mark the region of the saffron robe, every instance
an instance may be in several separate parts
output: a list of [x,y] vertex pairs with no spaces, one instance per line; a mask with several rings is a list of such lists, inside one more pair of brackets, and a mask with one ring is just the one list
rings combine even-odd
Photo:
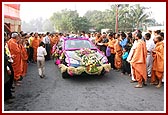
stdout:
[[28,64],[27,65],[28,55],[26,49],[23,45],[20,45],[21,49],[22,63],[22,76],[25,76],[27,72]]
[[157,53],[153,54],[153,63],[152,70],[151,83],[156,81],[156,76],[158,80],[162,80],[163,76],[164,68],[164,43],[163,42],[159,42],[155,44],[157,45],[156,46],[154,50],[154,51]]
[[120,69],[122,65],[122,48],[119,44],[119,42],[117,39],[114,45],[115,59],[115,67],[118,69]]
[[22,72],[21,57],[21,50],[16,40],[16,39],[11,38],[8,42],[8,46],[12,57],[13,59],[12,67],[14,72],[14,80],[18,81],[16,80],[20,79],[20,76],[22,76]]
[[134,51],[133,54],[133,56],[130,62],[132,66],[134,77],[136,80],[137,81],[140,83],[142,83],[143,79],[145,81],[147,81],[147,77],[146,64],[147,51],[145,42],[143,40],[139,39],[137,42],[136,46],[137,44],[137,46]]
[[41,41],[39,38],[34,38],[32,41],[32,45],[34,53],[33,51],[33,59],[35,63],[37,60],[37,48],[38,48]]

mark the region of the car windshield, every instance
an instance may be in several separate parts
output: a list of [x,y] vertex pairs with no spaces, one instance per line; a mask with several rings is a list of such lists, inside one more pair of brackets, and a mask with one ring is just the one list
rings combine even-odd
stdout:
[[66,40],[65,45],[65,49],[79,49],[83,48],[96,49],[96,47],[90,43],[91,42],[87,40],[83,40],[79,39],[80,40]]

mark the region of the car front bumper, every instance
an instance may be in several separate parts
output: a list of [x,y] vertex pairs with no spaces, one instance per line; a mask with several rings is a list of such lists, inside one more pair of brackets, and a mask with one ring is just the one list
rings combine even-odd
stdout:
[[71,75],[82,75],[80,74],[85,73],[89,75],[100,75],[102,72],[103,71],[109,72],[111,69],[111,64],[104,64],[100,66],[98,66],[96,71],[91,71],[93,72],[89,71],[88,67],[81,66],[77,67],[75,67],[69,66],[69,67],[63,64],[60,64],[59,67],[61,69],[61,73],[63,73],[67,71],[68,74]]

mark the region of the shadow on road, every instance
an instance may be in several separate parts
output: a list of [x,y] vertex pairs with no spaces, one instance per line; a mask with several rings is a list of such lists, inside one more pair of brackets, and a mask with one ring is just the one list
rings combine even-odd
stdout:
[[103,82],[110,81],[108,80],[112,78],[109,78],[109,73],[107,73],[103,75],[98,75],[100,76],[96,75],[87,75],[79,76],[81,75],[76,76],[78,75],[73,76],[69,76],[71,77],[64,79],[67,80],[81,82],[87,82],[100,81],[98,82],[103,81]]

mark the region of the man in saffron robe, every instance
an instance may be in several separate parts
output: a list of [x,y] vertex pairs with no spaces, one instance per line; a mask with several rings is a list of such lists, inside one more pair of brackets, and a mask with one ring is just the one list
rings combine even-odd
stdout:
[[153,85],[157,84],[157,86],[155,87],[160,88],[162,86],[162,82],[164,69],[164,42],[163,44],[161,36],[157,35],[159,36],[155,36],[154,41],[156,45],[154,50],[152,51],[153,59],[152,73],[151,80],[151,84],[155,84]]
[[137,82],[138,80],[138,85],[135,86],[135,88],[142,88],[143,84],[142,86],[142,82],[145,86],[146,85],[147,79],[146,63],[147,51],[145,42],[141,39],[142,37],[141,33],[137,33],[135,39],[137,42],[136,48],[135,49],[133,53],[133,56],[130,62],[130,63],[132,66],[134,76],[136,80]]
[[10,51],[11,55],[13,59],[12,67],[14,72],[14,80],[16,81],[20,81],[22,78],[22,73],[21,58],[21,50],[18,44],[18,43],[20,39],[21,38],[19,38],[17,33],[13,33],[11,37],[12,37],[8,42],[8,47]]
[[50,46],[52,47],[55,43],[54,44],[55,40],[55,34],[51,34],[50,37]]
[[39,33],[35,33],[35,36],[32,42],[33,52],[33,60],[35,64],[37,61],[37,49],[39,46],[41,40],[39,39],[38,34]]
[[22,75],[23,77],[26,76],[28,66],[27,62],[28,58],[28,54],[26,48],[24,47],[25,45],[25,40],[23,39],[22,38],[20,46],[21,48],[22,64]]
[[120,35],[118,34],[116,34],[117,39],[116,40],[115,44],[114,45],[115,57],[114,61],[115,59],[115,65],[116,69],[120,69],[122,65],[122,48],[119,43],[120,39]]

